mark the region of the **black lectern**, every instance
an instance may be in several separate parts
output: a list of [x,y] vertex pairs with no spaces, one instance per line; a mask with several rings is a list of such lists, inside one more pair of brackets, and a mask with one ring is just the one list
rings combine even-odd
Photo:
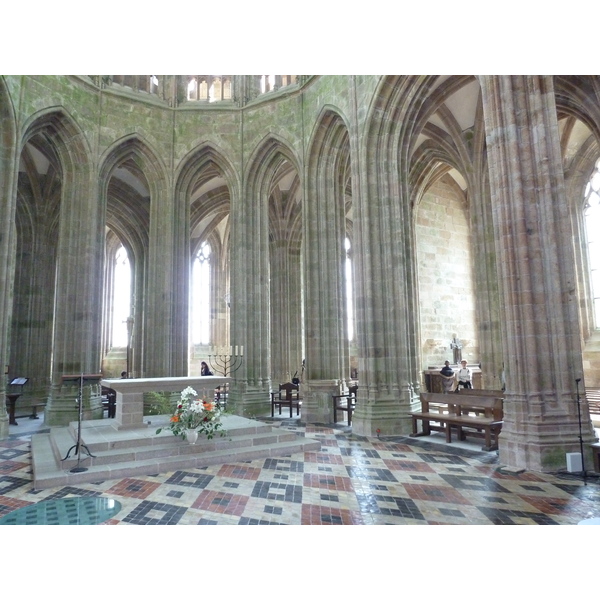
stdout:
[[15,411],[16,403],[17,399],[22,395],[22,391],[23,386],[30,380],[26,377],[18,377],[9,382],[9,386],[21,386],[21,391],[18,393],[7,393],[6,396],[9,402],[9,424],[14,425],[19,425],[16,421]]

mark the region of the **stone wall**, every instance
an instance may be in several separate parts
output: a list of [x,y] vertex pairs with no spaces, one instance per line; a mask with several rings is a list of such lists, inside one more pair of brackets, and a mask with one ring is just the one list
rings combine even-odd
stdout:
[[453,353],[449,346],[456,333],[463,344],[462,357],[471,364],[479,362],[473,293],[471,236],[468,220],[468,214],[463,194],[451,181],[449,177],[445,177],[425,194],[417,209],[416,218],[416,240],[418,267],[421,340],[421,354],[423,367],[442,365],[445,360],[453,361]]

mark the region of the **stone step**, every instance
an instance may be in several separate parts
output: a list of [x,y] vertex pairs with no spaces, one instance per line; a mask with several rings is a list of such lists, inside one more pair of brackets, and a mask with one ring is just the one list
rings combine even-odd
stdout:
[[[108,419],[82,421],[82,439],[90,449],[101,450],[133,448],[138,447],[141,442],[145,445],[152,444],[179,443],[180,439],[175,436],[167,429],[169,416],[153,416],[146,426],[129,430],[116,430],[112,420]],[[227,432],[228,438],[247,435],[254,435],[261,432],[269,432],[273,430],[273,426],[263,422],[230,415],[222,417],[224,428]],[[78,438],[78,422],[71,422],[68,427],[69,432],[73,439],[73,444]],[[160,435],[155,434],[158,428],[164,428]]]
[[[91,449],[98,451],[116,449],[137,448],[140,444],[147,445],[157,444],[162,445],[170,443],[174,445],[180,443],[180,439],[167,430],[168,416],[154,416],[148,424],[139,428],[119,430],[115,428],[114,421],[109,419],[91,420],[83,420],[81,428],[82,441]],[[270,432],[274,428],[270,425],[259,421],[232,416],[222,417],[227,424],[227,432],[229,437],[235,436],[252,435],[261,432]],[[77,442],[78,434],[78,422],[72,422],[68,426],[53,428],[53,430],[63,441],[67,439],[67,447]],[[156,433],[157,428],[164,428],[160,435]],[[58,454],[67,449],[62,448],[56,452]]]
[[[173,435],[169,432],[165,432],[154,439],[150,438],[147,444],[140,443],[123,447],[114,447],[107,449],[107,443],[82,443],[81,450],[81,457],[86,456],[86,466],[106,464],[116,464],[120,462],[128,462],[179,455],[186,455],[223,450],[227,448],[242,448],[260,445],[276,444],[280,442],[294,441],[298,436],[292,432],[269,429],[252,434],[216,437],[211,440],[199,438],[196,444],[192,445]],[[77,437],[72,435],[66,428],[50,430],[51,443],[55,456],[66,470],[72,468],[77,464],[76,445]]]
[[120,431],[100,420],[82,422],[80,451],[77,455],[78,427],[76,423],[65,427],[51,428],[50,432],[32,436],[31,448],[33,475],[33,486],[35,490],[137,476],[165,473],[180,469],[191,469],[211,465],[290,455],[294,453],[320,450],[320,442],[299,435],[261,422],[230,415],[222,419],[228,434],[222,438],[218,436],[209,441],[201,436],[196,444],[192,445],[175,436],[169,430],[157,435],[155,426],[127,431]]
[[[289,456],[295,453],[319,450],[320,442],[298,438],[297,440],[242,448],[228,448],[224,450],[203,452],[198,454],[181,455],[101,465],[89,466],[83,454],[78,466],[86,470],[82,472],[72,472],[63,468],[58,468],[55,464],[45,470],[41,469],[38,460],[34,468],[33,488],[37,490],[130,477],[171,472],[177,470],[198,468],[215,464],[233,463],[263,458]],[[50,448],[49,434],[38,434],[47,440],[38,440],[36,444],[37,449]]]

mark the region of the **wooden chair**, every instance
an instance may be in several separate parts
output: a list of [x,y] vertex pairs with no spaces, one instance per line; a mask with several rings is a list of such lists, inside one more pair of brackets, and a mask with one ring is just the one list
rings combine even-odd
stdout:
[[102,402],[103,410],[107,410],[107,418],[115,418],[116,414],[116,392],[112,388],[108,388],[104,386],[101,386]]
[[215,395],[214,397],[216,405],[221,409],[224,410],[226,409],[229,391],[229,384],[226,383],[222,386],[218,386],[215,390]]
[[281,416],[281,412],[282,406],[289,407],[291,419],[293,415],[293,408],[295,405],[297,417],[299,413],[302,402],[302,400],[299,395],[299,385],[290,382],[279,385],[279,390],[271,392],[271,416],[274,417],[274,410],[277,405]]
[[347,420],[348,426],[351,426],[352,416],[356,404],[358,385],[353,385],[348,388],[348,394],[333,395],[333,412],[334,422],[337,423],[337,411],[345,411],[347,414]]

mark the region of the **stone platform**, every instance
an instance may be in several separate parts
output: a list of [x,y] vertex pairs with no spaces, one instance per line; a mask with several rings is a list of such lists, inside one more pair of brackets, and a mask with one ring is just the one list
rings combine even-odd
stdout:
[[[74,422],[65,427],[54,427],[48,432],[32,435],[31,447],[33,478],[33,489],[38,490],[87,482],[93,482],[169,472],[180,469],[196,468],[214,464],[237,462],[261,458],[286,456],[296,452],[315,451],[320,449],[320,443],[262,422],[233,415],[222,415],[222,424],[227,433],[224,437],[215,436],[211,441],[201,436],[194,446],[164,429],[158,436],[155,430],[168,425],[169,415],[147,417],[151,424],[131,430],[122,430],[105,419],[82,421],[80,455],[75,454],[79,426]],[[71,472],[74,468],[81,472]]]

